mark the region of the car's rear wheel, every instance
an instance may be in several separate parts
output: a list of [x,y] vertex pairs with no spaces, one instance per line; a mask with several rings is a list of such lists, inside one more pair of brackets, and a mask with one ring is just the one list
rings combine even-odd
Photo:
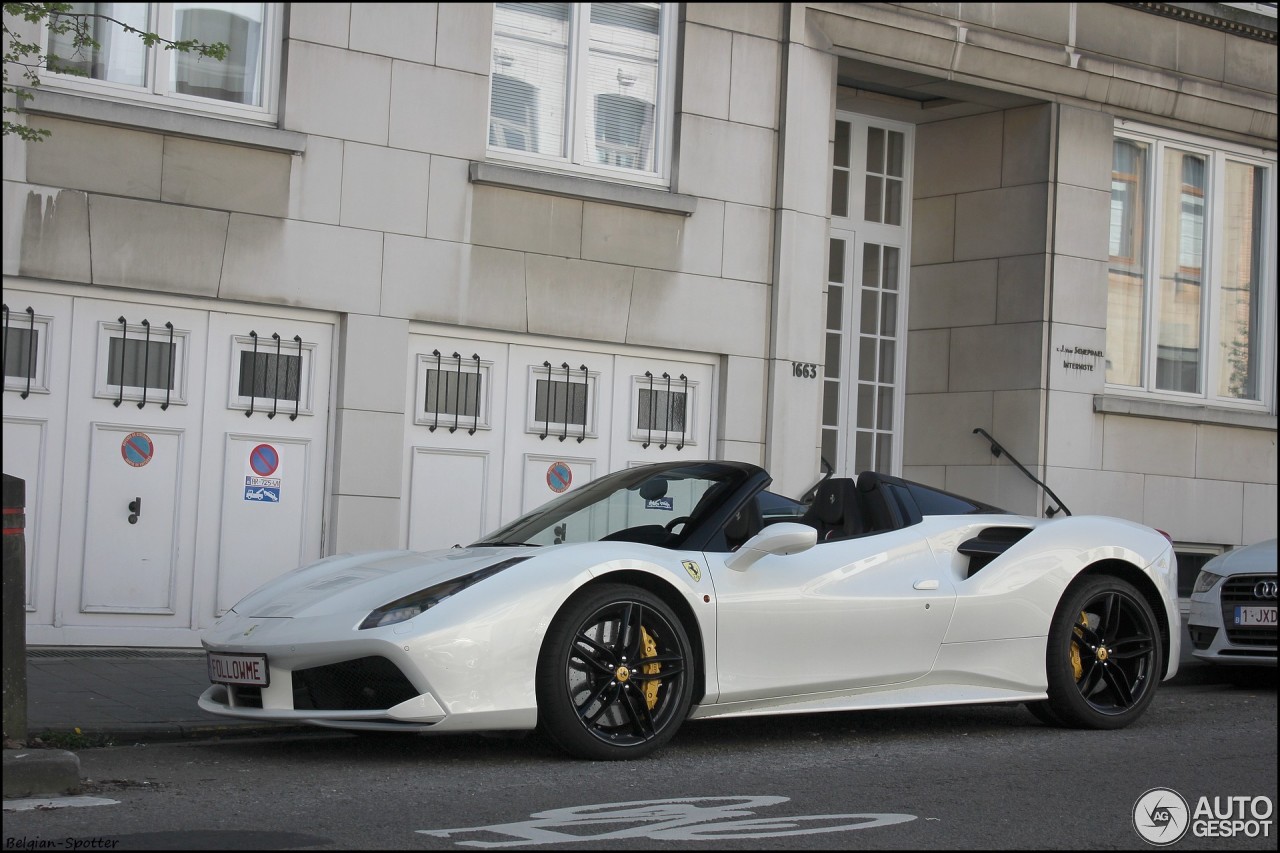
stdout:
[[1163,650],[1159,626],[1148,603],[1132,584],[1110,576],[1091,576],[1078,581],[1065,593],[1050,627],[1047,654],[1048,699],[1044,719],[1077,728],[1114,729],[1124,727],[1138,718],[1152,701],[1163,671]]
[[590,587],[567,603],[552,623],[540,654],[536,688],[540,726],[552,741],[574,756],[595,760],[631,759],[647,755],[671,739],[687,716],[692,699],[693,675],[692,649],[683,625],[668,605],[647,590],[616,584]]

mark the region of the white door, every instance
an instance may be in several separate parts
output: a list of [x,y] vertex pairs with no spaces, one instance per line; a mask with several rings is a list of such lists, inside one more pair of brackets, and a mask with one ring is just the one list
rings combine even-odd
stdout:
[[190,627],[203,410],[207,314],[201,311],[94,299],[75,299],[73,311],[66,456],[55,625],[130,628]]
[[509,350],[507,435],[504,467],[503,518],[512,519],[608,472],[610,435],[609,426],[615,388],[612,354],[549,347],[512,345]]
[[615,386],[610,470],[653,462],[706,459],[711,455],[711,432],[714,370],[711,364],[656,357],[620,356],[615,358]]
[[202,498],[197,566],[197,626],[205,627],[249,592],[274,577],[322,556],[322,546],[329,401],[335,326],[331,323],[302,320],[295,316],[216,312],[209,316],[208,377],[204,409],[204,434],[200,474]]
[[63,500],[57,485],[61,480],[66,427],[67,373],[70,357],[72,301],[69,297],[7,289],[3,297],[3,340],[3,471],[25,481],[25,544],[26,554],[25,605],[32,621],[52,623],[59,537],[58,521]]
[[507,343],[422,334],[410,334],[406,423],[408,443],[403,494],[408,494],[405,510],[405,546],[415,551],[469,544],[498,526],[501,509],[504,422],[507,410]]
[[767,556],[743,571],[728,570],[722,563],[728,554],[706,554],[718,597],[719,702],[730,702],[798,694],[808,694],[906,682],[931,671],[955,605],[955,591],[950,576],[915,530],[903,530],[819,544],[799,557]]

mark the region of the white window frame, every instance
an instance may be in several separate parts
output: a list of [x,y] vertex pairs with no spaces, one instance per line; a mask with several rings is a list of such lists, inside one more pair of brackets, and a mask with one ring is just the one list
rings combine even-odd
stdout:
[[[488,160],[582,176],[586,175],[615,181],[663,187],[669,186],[673,130],[678,3],[658,3],[659,15],[658,101],[655,105],[654,172],[646,172],[588,162],[582,128],[588,113],[588,88],[579,84],[579,78],[586,66],[589,52],[586,31],[590,21],[590,3],[570,3],[565,140],[566,153],[555,156],[490,146],[487,150]],[[492,122],[492,76],[491,72],[486,117]],[[496,15],[490,49],[496,49]]]
[[[479,359],[480,391],[478,416],[463,415],[459,417],[456,430],[452,414],[440,413],[438,417],[435,412],[428,410],[427,389],[428,372],[439,369],[442,374],[452,372],[449,368],[458,366],[458,359],[451,354],[441,354],[438,367],[435,353],[418,353],[416,366],[414,423],[421,426],[432,427],[450,432],[466,432],[473,429],[487,431],[493,429],[491,421],[493,384],[491,380],[494,364],[493,360]],[[462,374],[467,375],[476,375],[474,358],[461,356]]]
[[[1275,401],[1277,321],[1276,230],[1277,170],[1276,153],[1122,120],[1117,120],[1114,137],[1148,145],[1148,175],[1143,202],[1149,217],[1144,224],[1144,244],[1135,250],[1141,253],[1144,268],[1140,384],[1136,386],[1107,383],[1106,390],[1111,394],[1259,412],[1274,412]],[[1156,237],[1162,233],[1163,157],[1169,148],[1206,157],[1203,268],[1200,326],[1201,355],[1199,387],[1195,393],[1156,388],[1159,311],[1159,247]],[[1257,359],[1259,400],[1218,396],[1214,380],[1222,357],[1219,334],[1220,288],[1225,263],[1224,240],[1225,173],[1228,161],[1266,169],[1268,198],[1258,232],[1266,242],[1260,255],[1261,279],[1259,287]]]
[[[42,88],[136,103],[173,110],[275,126],[278,116],[280,69],[282,51],[283,3],[265,3],[262,48],[262,106],[242,105],[214,99],[178,93],[170,90],[172,64],[177,52],[157,45],[147,49],[146,86],[136,86],[40,69]],[[173,3],[148,3],[148,30],[166,39],[173,39]],[[49,45],[48,30],[41,28],[41,47],[47,52]],[[204,59],[211,63],[219,60]]]
[[[588,369],[585,383],[581,381],[582,369],[570,366],[568,380],[572,384],[585,384],[587,388],[585,435],[583,425],[574,423],[567,424],[562,421],[540,419],[536,417],[537,381],[549,379],[554,382],[565,382],[565,369],[559,365],[553,365],[549,368],[543,365],[529,365],[527,376],[527,397],[525,433],[541,436],[545,428],[547,437],[567,440],[598,437],[598,421],[600,374],[597,370]],[[550,399],[547,406],[550,414]]]
[[[317,344],[303,340],[301,346],[289,336],[282,336],[280,350],[282,356],[301,355],[302,359],[299,368],[299,401],[270,397],[252,397],[239,394],[241,354],[254,352],[254,342],[251,335],[233,335],[228,364],[228,409],[258,414],[275,412],[277,416],[289,417],[296,411],[299,416],[312,416],[314,395],[314,361]],[[269,334],[260,334],[257,341],[257,352],[271,355],[276,353],[276,340]]]
[[[141,402],[145,399],[148,404],[187,405],[188,391],[187,366],[191,331],[177,328],[173,329],[173,373],[174,387],[170,389],[154,386],[122,385],[109,383],[110,365],[110,342],[112,338],[124,337],[131,341],[146,341],[148,329],[140,322],[126,322],[123,326],[119,322],[99,321],[97,347],[94,398]],[[152,323],[150,327],[150,342],[169,343],[169,329],[162,324]]]
[[[698,422],[698,381],[691,379],[687,381],[672,375],[670,393],[685,393],[684,433],[665,433],[666,445],[698,446],[695,426]],[[640,415],[640,393],[650,389],[650,376],[634,374],[631,378],[630,409],[628,420],[629,440],[635,443],[662,444],[664,433],[656,428],[652,430],[636,426]],[[652,391],[667,391],[667,379],[661,374],[654,374],[652,381]]]
[[35,353],[36,359],[35,370],[29,381],[25,376],[9,375],[4,376],[4,391],[27,392],[34,394],[50,394],[48,363],[51,351],[49,333],[53,317],[38,313],[28,314],[25,309],[19,312],[9,311],[8,324],[4,332],[6,339],[11,332],[16,331],[22,332],[32,330],[33,324],[36,335]]

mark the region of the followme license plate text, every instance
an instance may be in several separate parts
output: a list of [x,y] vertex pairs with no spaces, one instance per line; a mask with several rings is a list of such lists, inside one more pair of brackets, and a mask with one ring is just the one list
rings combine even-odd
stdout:
[[1239,626],[1268,626],[1273,627],[1277,626],[1277,607],[1261,607],[1235,606],[1234,623]]
[[265,687],[269,686],[269,673],[266,654],[233,654],[208,653],[208,669],[210,681],[217,683]]

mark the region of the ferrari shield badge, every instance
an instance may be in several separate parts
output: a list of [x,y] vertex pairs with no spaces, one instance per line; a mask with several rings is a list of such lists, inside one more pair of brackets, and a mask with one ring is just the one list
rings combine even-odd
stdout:
[[682,561],[683,566],[690,576],[695,582],[699,582],[701,577],[701,571],[699,566],[695,561]]

